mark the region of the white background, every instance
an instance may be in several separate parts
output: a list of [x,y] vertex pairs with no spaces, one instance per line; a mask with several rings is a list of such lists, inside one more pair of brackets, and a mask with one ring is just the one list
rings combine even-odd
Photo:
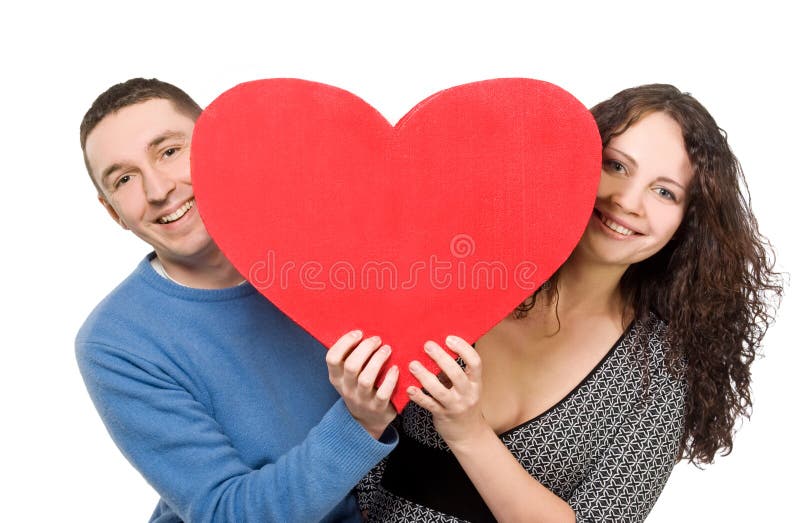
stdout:
[[[394,122],[425,96],[452,85],[494,77],[519,76],[539,78],[561,85],[590,106],[625,87],[652,82],[669,82],[698,96],[725,129],[748,177],[754,207],[762,230],[775,246],[781,271],[798,271],[797,212],[800,185],[797,164],[798,112],[796,19],[779,2],[761,1],[751,7],[701,2],[596,2],[573,6],[563,2],[429,2],[418,1],[311,4],[296,2],[285,8],[225,1],[206,8],[180,1],[27,3],[26,7],[0,8],[0,111],[3,308],[1,377],[3,490],[0,519],[7,521],[144,521],[158,498],[124,459],[108,437],[83,387],[73,355],[73,336],[92,307],[135,266],[148,248],[112,222],[98,204],[82,163],[78,137],[79,121],[95,97],[110,85],[134,76],[157,77],[183,87],[203,105],[238,82],[267,77],[298,77],[333,84],[356,93]],[[798,465],[795,394],[799,359],[796,349],[797,297],[790,287],[754,372],[754,414],[740,429],[732,454],[703,471],[682,463],[677,467],[648,521],[764,521],[793,519]]]

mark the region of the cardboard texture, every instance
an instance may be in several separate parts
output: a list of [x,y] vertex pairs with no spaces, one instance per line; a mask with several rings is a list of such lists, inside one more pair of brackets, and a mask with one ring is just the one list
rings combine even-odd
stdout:
[[436,373],[438,369],[422,350],[429,338],[443,345],[447,334],[457,334],[472,343],[536,290],[566,259],[581,236],[592,210],[601,168],[601,142],[592,116],[578,100],[556,85],[531,79],[513,78],[488,80],[445,89],[418,104],[394,126],[357,96],[332,86],[296,79],[267,79],[241,84],[222,94],[201,115],[194,131],[191,164],[197,206],[212,237],[235,266],[260,292],[328,347],[347,331],[359,327],[368,336],[377,334],[394,349],[388,365],[399,364],[400,380],[392,401],[399,411],[407,404],[406,386],[416,382],[407,367],[414,358]]

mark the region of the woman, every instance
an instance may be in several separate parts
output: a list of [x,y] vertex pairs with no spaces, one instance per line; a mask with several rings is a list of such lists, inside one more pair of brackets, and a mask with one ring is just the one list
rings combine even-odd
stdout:
[[410,369],[426,389],[408,388],[412,403],[396,423],[402,434],[398,449],[360,485],[360,503],[374,521],[642,521],[648,514],[678,459],[709,464],[720,450],[724,455],[731,451],[734,422],[750,409],[750,366],[772,319],[769,297],[782,294],[781,282],[741,187],[745,184],[738,164],[716,122],[695,99],[669,85],[647,85],[623,91],[592,109],[603,141],[603,169],[593,214],[579,245],[550,281],[472,347],[453,335],[446,343],[461,359],[455,363],[436,342],[426,342],[426,350],[443,370],[441,380],[414,362]]

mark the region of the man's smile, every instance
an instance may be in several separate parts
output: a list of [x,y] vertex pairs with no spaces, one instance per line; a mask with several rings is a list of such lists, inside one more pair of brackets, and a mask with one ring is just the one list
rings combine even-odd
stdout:
[[172,213],[168,214],[157,219],[156,221],[161,224],[168,224],[176,221],[185,215],[190,209],[194,207],[195,202],[194,198],[192,198],[189,200]]

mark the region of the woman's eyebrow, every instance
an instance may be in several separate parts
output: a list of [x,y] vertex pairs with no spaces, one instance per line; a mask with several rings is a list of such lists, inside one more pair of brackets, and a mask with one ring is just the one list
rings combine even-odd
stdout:
[[[638,167],[636,160],[631,156],[623,151],[613,147],[607,147],[605,148],[613,151],[622,156],[634,167]],[[667,176],[660,176],[655,180],[658,181],[671,183],[685,191],[685,187],[675,179]]]
[[658,181],[665,182],[673,184],[685,191],[686,190],[684,186],[680,183],[674,179],[666,176],[660,176],[655,180]]
[[610,150],[614,151],[624,157],[632,166],[637,167],[638,167],[638,165],[636,161],[633,157],[626,153],[620,150],[613,147],[606,147],[606,149],[610,149]]

